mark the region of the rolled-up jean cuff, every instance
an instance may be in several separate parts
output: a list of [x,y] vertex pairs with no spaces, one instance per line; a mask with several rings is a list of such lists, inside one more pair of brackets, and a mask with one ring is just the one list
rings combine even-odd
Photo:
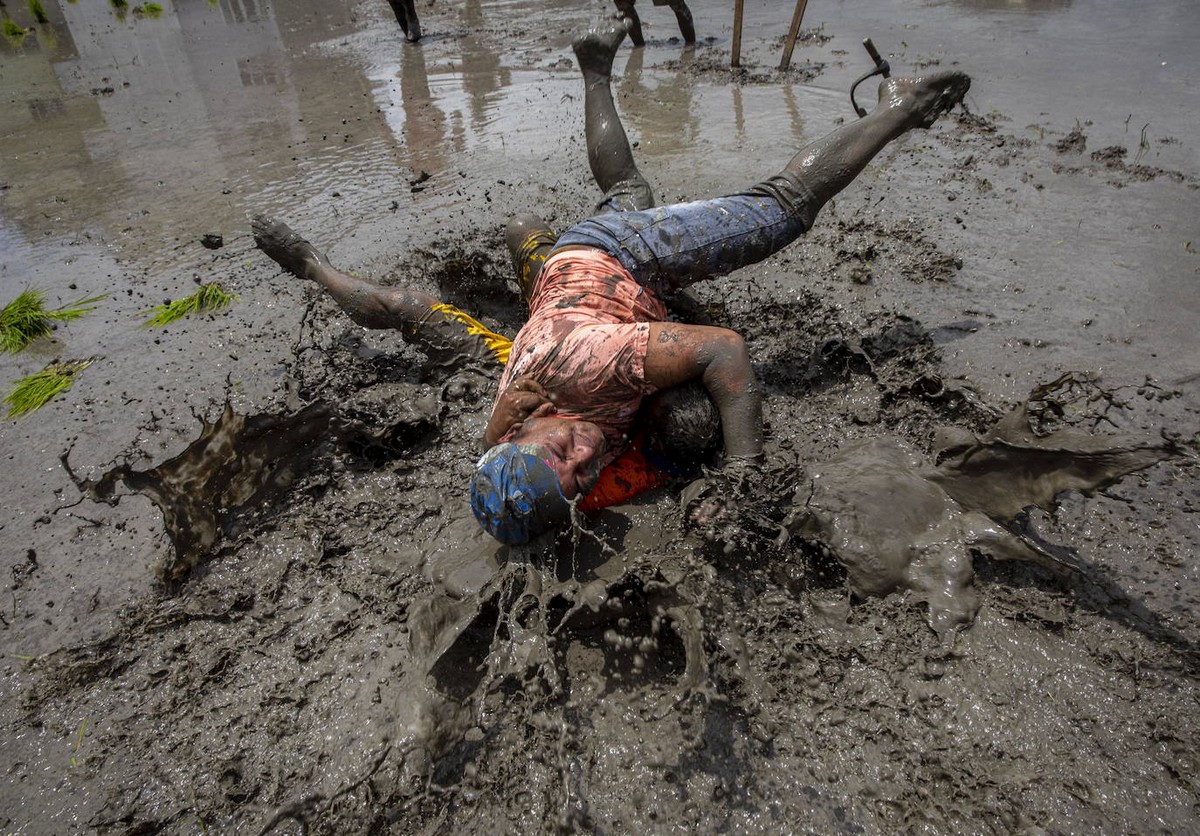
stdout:
[[610,212],[642,211],[655,205],[651,188],[645,180],[639,177],[621,181],[610,188],[602,199],[595,205],[594,214],[598,215]]
[[747,193],[752,194],[766,194],[778,200],[790,216],[802,219],[806,231],[812,227],[820,207],[813,191],[795,175],[785,170],[751,187]]

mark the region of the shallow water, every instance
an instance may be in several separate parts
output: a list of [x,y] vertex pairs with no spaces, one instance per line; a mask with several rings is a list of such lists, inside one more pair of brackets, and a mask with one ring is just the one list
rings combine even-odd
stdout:
[[[93,480],[122,464],[144,471],[182,452],[229,402],[240,415],[278,414],[330,397],[387,423],[386,400],[441,403],[442,391],[394,337],[359,330],[252,249],[247,219],[256,210],[279,214],[353,272],[436,291],[511,327],[511,299],[484,284],[456,288],[442,256],[479,256],[486,279],[506,274],[499,236],[507,215],[535,206],[561,228],[597,198],[583,156],[581,91],[568,46],[571,34],[604,5],[579,1],[423,4],[423,42],[407,45],[384,2],[177,2],[158,19],[116,15],[108,3],[43,1],[51,24],[0,51],[0,303],[33,284],[58,303],[109,290],[101,311],[20,355],[0,357],[0,381],[35,372],[55,357],[97,357],[72,390],[29,418],[0,424],[9,498],[0,532],[0,567],[12,583],[3,608],[6,788],[0,792],[0,827],[23,833],[207,827],[253,831],[292,808],[323,830],[511,827],[773,829],[805,820],[815,830],[1188,829],[1194,820],[1197,725],[1177,708],[1196,699],[1194,664],[1177,642],[1195,642],[1200,498],[1192,462],[1161,465],[1092,499],[1069,495],[1058,513],[1032,515],[1039,536],[1078,552],[1101,572],[1070,585],[983,560],[979,563],[980,618],[946,647],[903,595],[850,603],[841,578],[811,554],[733,566],[676,537],[670,497],[605,515],[599,530],[626,550],[583,564],[643,606],[646,588],[680,590],[664,621],[648,607],[611,637],[603,623],[572,636],[509,623],[470,711],[427,690],[428,655],[411,646],[408,609],[471,599],[497,581],[498,555],[471,532],[460,494],[466,449],[482,428],[482,397],[446,400],[438,439],[419,439],[385,464],[337,455],[300,477],[286,500],[241,520],[179,596],[164,595],[155,580],[173,549],[157,508],[135,493],[110,506],[83,497],[59,457]],[[1117,401],[1097,430],[1195,434],[1200,343],[1195,331],[1200,168],[1192,83],[1200,74],[1194,4],[995,0],[810,4],[804,24],[829,39],[798,46],[789,75],[775,72],[792,4],[747,0],[741,84],[727,74],[731,4],[691,0],[701,44],[684,52],[669,9],[640,3],[648,47],[617,57],[617,99],[639,160],[661,201],[734,190],[778,168],[793,148],[854,116],[845,91],[870,64],[858,42],[870,35],[898,73],[959,67],[975,78],[968,105],[992,130],[952,123],[889,148],[789,255],[703,291],[753,338],[776,454],[826,461],[851,441],[896,435],[926,447],[935,422],[973,427],[1071,368],[1099,373]],[[873,334],[898,315],[935,327],[967,322],[933,359],[910,351],[873,371],[794,370],[818,342]],[[146,309],[215,279],[241,296],[231,310],[153,331],[138,328]],[[539,653],[544,664],[513,687],[511,674]],[[1077,128],[1087,137],[1083,151],[1053,147]],[[952,400],[964,380],[984,410]],[[624,640],[648,641],[636,669]],[[28,9],[12,3],[3,12],[30,27]],[[683,675],[702,655],[703,686]],[[215,252],[198,243],[208,233],[225,237]],[[915,397],[941,380],[946,396]],[[1090,154],[1119,144],[1125,157]]]

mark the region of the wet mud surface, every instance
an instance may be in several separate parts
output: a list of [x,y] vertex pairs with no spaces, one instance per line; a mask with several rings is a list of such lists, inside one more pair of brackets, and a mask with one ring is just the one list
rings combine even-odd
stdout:
[[[520,550],[497,547],[472,521],[464,492],[496,381],[490,368],[447,369],[387,334],[367,331],[253,249],[247,218],[259,210],[281,215],[348,271],[433,292],[510,335],[523,316],[501,235],[506,217],[535,206],[561,228],[596,200],[584,156],[580,91],[567,44],[599,7],[582,3],[421,5],[422,42],[407,44],[386,3],[179,4],[158,20],[52,5],[53,45],[4,45],[0,224],[5,294],[36,284],[61,301],[109,290],[104,308],[0,366],[10,380],[58,359],[96,357],[71,390],[31,417],[0,425],[8,503],[0,533],[2,676],[0,827],[12,833],[373,832],[1189,832],[1200,802],[1197,425],[1200,343],[1195,334],[1200,158],[1189,140],[1196,118],[1179,107],[1197,26],[1181,2],[1134,22],[1123,9],[1061,2],[884,4],[867,13],[810,8],[790,72],[775,70],[788,15],[748,1],[744,74],[728,70],[729,11],[693,0],[699,45],[684,52],[669,8],[640,4],[648,47],[618,56],[616,96],[642,166],[662,201],[731,191],[779,167],[790,149],[853,116],[845,90],[870,65],[857,43],[869,34],[897,70],[962,68],[975,77],[967,109],[887,150],[794,247],[756,268],[695,288],[708,316],[746,335],[766,397],[768,474],[746,489],[727,529],[707,538],[683,526],[682,483],[586,520],[556,543]],[[140,330],[141,312],[213,280],[240,296],[227,311]],[[1121,31],[1124,78],[1085,63],[1091,45]]]

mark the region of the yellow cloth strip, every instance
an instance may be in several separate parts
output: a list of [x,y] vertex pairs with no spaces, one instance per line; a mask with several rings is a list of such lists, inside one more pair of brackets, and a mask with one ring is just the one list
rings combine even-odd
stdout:
[[449,304],[438,303],[431,306],[432,310],[463,324],[470,335],[482,337],[488,349],[492,351],[499,363],[504,364],[508,362],[512,341],[506,337],[492,332],[481,323],[461,310]]

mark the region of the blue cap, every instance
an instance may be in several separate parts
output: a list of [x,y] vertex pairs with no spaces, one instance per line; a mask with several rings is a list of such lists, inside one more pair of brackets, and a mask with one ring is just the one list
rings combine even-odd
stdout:
[[569,518],[569,503],[562,494],[556,473],[547,460],[554,456],[540,445],[528,444],[520,445],[509,442],[493,446],[479,459],[471,481],[471,504],[473,513],[482,527],[497,540],[508,545],[525,544],[558,522]]

